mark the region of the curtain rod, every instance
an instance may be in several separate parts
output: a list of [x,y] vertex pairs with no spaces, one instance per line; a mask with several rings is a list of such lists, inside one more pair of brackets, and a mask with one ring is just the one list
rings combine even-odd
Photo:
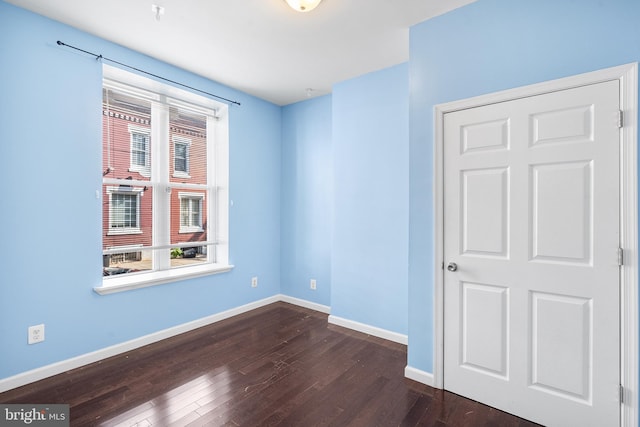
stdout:
[[96,60],[105,60],[148,75],[186,88],[199,92],[230,103],[240,106],[241,104],[240,102],[236,101],[213,94],[178,82],[134,67],[112,59],[105,57],[100,54],[96,54],[79,48],[65,43],[59,40],[57,42],[58,45],[68,47],[73,49],[87,54],[93,56],[95,56]]

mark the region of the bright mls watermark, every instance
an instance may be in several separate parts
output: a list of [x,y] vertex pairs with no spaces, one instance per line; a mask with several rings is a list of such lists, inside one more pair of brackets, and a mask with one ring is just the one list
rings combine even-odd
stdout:
[[69,427],[70,423],[69,405],[65,404],[0,404],[0,427],[11,426],[23,426],[27,425],[31,426],[50,427]]

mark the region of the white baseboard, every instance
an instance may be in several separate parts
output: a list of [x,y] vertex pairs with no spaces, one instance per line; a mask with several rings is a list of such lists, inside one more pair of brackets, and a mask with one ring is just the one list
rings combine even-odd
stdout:
[[42,367],[0,380],[0,392],[9,390],[18,387],[92,363],[156,342],[229,318],[282,300],[279,294],[268,298],[257,301],[209,316],[166,329],[128,341]]
[[405,366],[405,377],[412,380],[416,381],[431,387],[434,387],[435,382],[434,379],[434,375],[430,373],[408,366]]
[[279,294],[280,301],[285,302],[302,307],[314,310],[322,313],[329,314],[330,312],[330,306],[323,305],[305,300],[285,295]]
[[391,341],[406,345],[408,344],[408,339],[407,335],[401,334],[380,328],[354,321],[330,315],[328,319],[329,323],[336,325],[381,338]]

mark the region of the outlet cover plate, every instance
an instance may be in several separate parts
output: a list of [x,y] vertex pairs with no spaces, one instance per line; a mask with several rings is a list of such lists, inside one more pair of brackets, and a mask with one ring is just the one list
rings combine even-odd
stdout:
[[45,340],[45,327],[44,323],[39,325],[35,325],[28,328],[28,344],[33,344],[41,342]]

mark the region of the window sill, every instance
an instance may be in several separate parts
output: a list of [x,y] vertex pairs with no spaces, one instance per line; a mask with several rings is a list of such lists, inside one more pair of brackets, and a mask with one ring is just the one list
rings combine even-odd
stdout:
[[208,265],[178,268],[167,270],[136,274],[125,277],[112,277],[107,279],[103,279],[103,285],[92,288],[95,292],[101,295],[105,295],[148,287],[194,278],[227,272],[232,270],[234,266],[225,264],[206,264]]
[[[140,229],[123,229],[119,230],[109,230],[107,234],[109,236],[122,235],[143,234],[142,230]],[[132,246],[132,249],[142,249],[142,245],[135,245],[137,246]]]
[[[181,227],[178,232],[180,234],[184,234],[201,233],[205,231],[203,230],[205,229],[196,227],[190,228],[183,228]],[[183,242],[186,243],[188,242]]]
[[151,171],[150,166],[131,166],[128,170],[128,172],[131,172],[138,173],[144,177],[149,178],[151,177]]

